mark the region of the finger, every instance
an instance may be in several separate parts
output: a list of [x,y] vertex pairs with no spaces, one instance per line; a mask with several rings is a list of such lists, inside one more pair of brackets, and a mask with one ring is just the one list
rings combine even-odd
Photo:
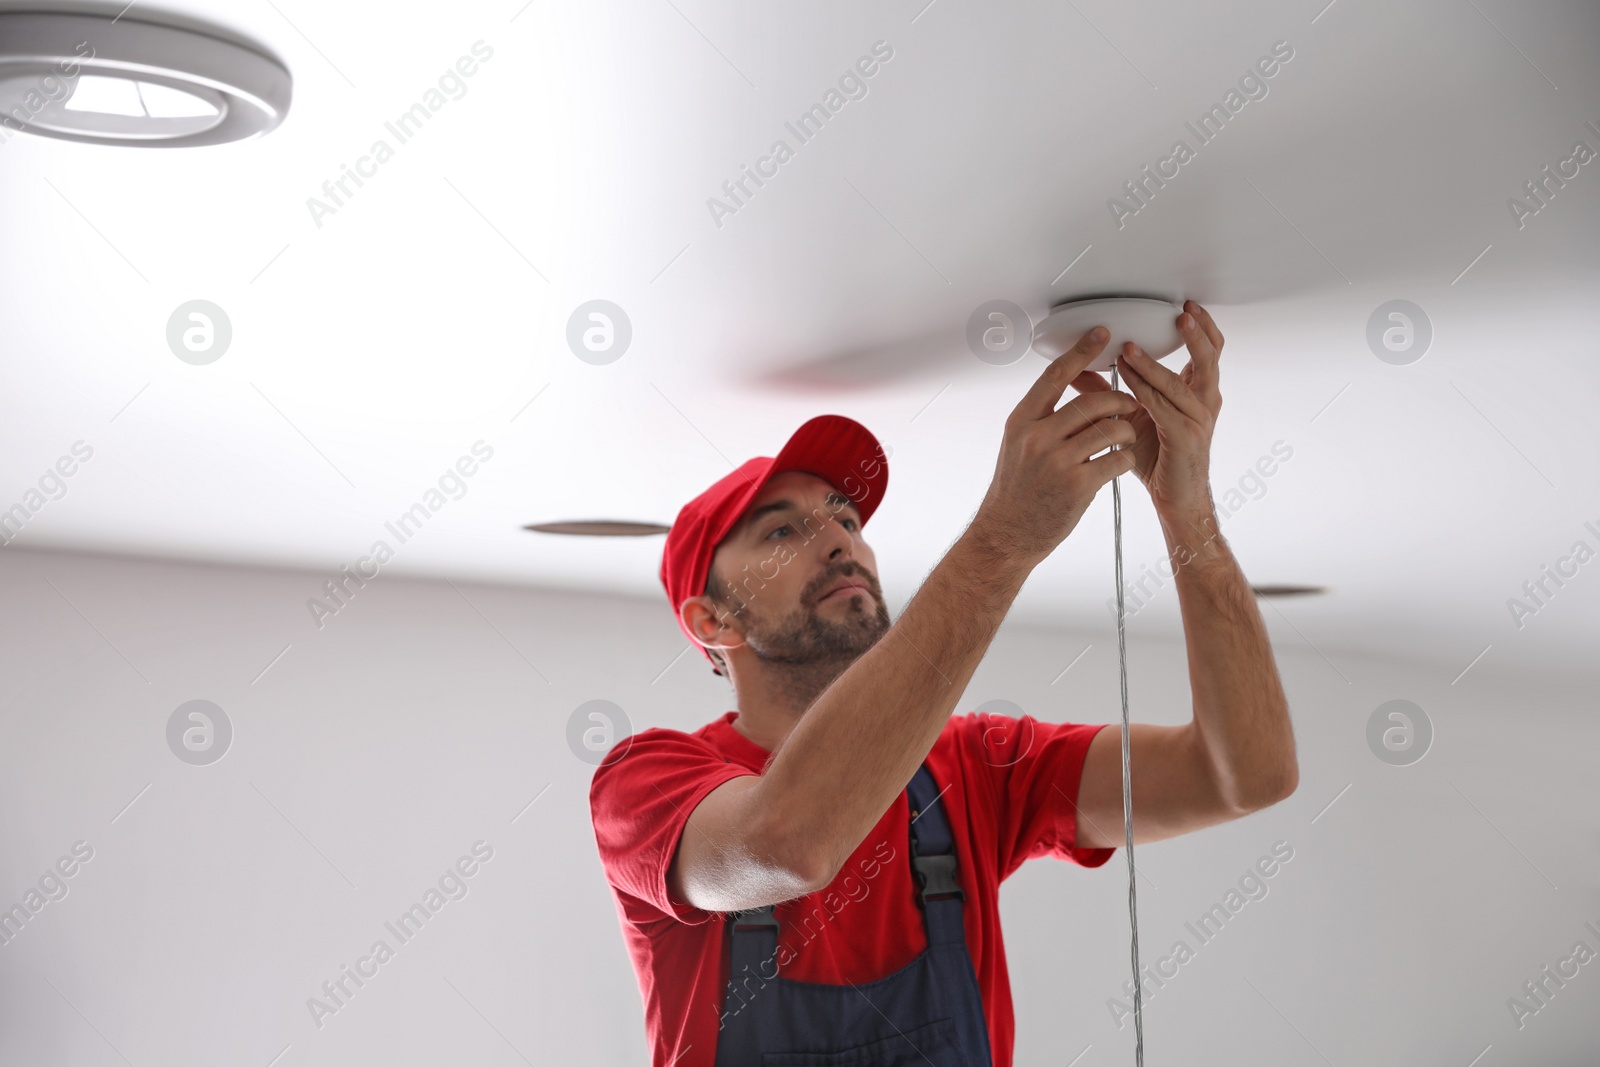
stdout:
[[1179,331],[1185,342],[1192,359],[1198,366],[1215,365],[1220,355],[1210,337],[1201,326],[1198,319],[1187,313],[1178,316],[1177,323]]
[[1193,310],[1179,316],[1178,324],[1191,356],[1193,386],[1201,397],[1209,404],[1217,398],[1222,337],[1210,315],[1197,303],[1190,301],[1185,305]]
[[1109,340],[1109,332],[1103,327],[1096,327],[1083,335],[1075,346],[1050,362],[1016,408],[1014,412],[1032,421],[1047,417],[1053,413],[1068,383],[1077,378],[1103,349]]
[[1137,442],[1137,432],[1127,420],[1114,418],[1104,418],[1089,424],[1068,438],[1065,444],[1067,455],[1076,462],[1086,462],[1091,456],[1115,445],[1130,446]]
[[1224,344],[1224,338],[1211,315],[1203,306],[1192,300],[1188,300],[1184,305],[1185,309],[1199,324],[1219,356]]
[[1088,461],[1085,465],[1091,473],[1096,490],[1114,478],[1133,469],[1135,465],[1135,458],[1132,449],[1123,448],[1112,451],[1098,458]]
[[1171,402],[1139,374],[1136,369],[1124,362],[1122,369],[1125,383],[1150,415],[1151,419],[1162,427],[1171,426],[1171,420],[1176,417],[1182,417],[1182,412],[1175,408]]
[[1071,385],[1081,393],[1085,393],[1106,391],[1111,389],[1110,383],[1097,372],[1091,371],[1084,371],[1071,381]]
[[[1132,375],[1138,377],[1149,392],[1170,408],[1203,425],[1210,412],[1191,388],[1175,373],[1167,369],[1130,342],[1123,356],[1123,363]],[[1151,411],[1153,416],[1158,413],[1151,400],[1135,389],[1135,394]]]
[[1063,439],[1079,431],[1093,421],[1118,415],[1127,416],[1138,410],[1139,402],[1134,396],[1119,390],[1113,390],[1108,386],[1102,391],[1095,391],[1070,399],[1058,409],[1041,422],[1047,425],[1047,432],[1057,439]]

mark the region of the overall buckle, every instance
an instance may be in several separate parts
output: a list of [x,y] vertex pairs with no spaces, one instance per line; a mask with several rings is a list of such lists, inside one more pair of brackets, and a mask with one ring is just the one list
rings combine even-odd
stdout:
[[735,911],[728,913],[734,930],[747,929],[757,929],[769,927],[776,932],[779,926],[774,914],[774,905],[768,905],[761,908],[742,911]]
[[913,856],[913,864],[920,886],[919,899],[924,902],[932,898],[954,897],[964,900],[964,893],[956,879],[957,861],[953,853]]

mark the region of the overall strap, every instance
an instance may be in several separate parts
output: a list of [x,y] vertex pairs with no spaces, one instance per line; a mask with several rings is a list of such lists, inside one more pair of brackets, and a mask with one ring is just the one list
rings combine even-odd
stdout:
[[914,878],[918,886],[917,901],[923,912],[928,944],[959,944],[965,953],[965,936],[962,918],[962,902],[964,895],[957,877],[957,858],[939,787],[924,763],[909,782],[910,814],[909,834]]

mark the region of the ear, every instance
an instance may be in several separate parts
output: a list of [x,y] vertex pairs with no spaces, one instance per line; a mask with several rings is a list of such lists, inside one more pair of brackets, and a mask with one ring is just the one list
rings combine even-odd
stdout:
[[717,649],[725,653],[728,649],[744,645],[742,626],[736,612],[704,595],[686,599],[680,606],[679,611],[686,628],[696,642],[706,647]]

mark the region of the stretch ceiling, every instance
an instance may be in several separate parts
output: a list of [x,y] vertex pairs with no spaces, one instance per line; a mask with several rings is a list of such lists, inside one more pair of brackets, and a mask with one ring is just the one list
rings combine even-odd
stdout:
[[[1036,321],[1054,300],[1129,290],[1205,303],[1227,335],[1212,476],[1227,535],[1253,583],[1326,585],[1326,596],[1272,602],[1264,613],[1280,640],[1435,659],[1448,675],[1482,661],[1579,668],[1600,624],[1600,550],[1594,301],[1600,276],[1600,9],[1585,3],[1234,3],[1213,11],[1176,3],[735,5],[666,0],[621,4],[473,3],[378,19],[366,4],[276,2],[139,5],[125,16],[208,22],[276,54],[294,75],[294,102],[282,126],[261,139],[204,149],[120,150],[13,135],[0,142],[0,305],[8,326],[0,494],[28,512],[8,544],[293,565],[332,575],[389,542],[383,570],[656,595],[660,538],[562,538],[522,532],[523,523],[599,518],[668,523],[686,500],[751,455],[770,455],[805,418],[830,410],[862,420],[892,451],[889,497],[867,531],[892,603],[909,596],[982,499],[1008,412],[1045,363],[1035,355],[987,359],[967,342],[974,312],[1005,300]],[[1017,617],[1102,628],[1111,591],[1109,492],[1018,599]],[[1130,579],[1160,565],[1163,545],[1147,500],[1130,480],[1125,549]],[[178,352],[193,300],[227,323],[226,350],[201,363]],[[1158,578],[1146,580],[1131,627],[1175,634],[1176,600]],[[573,315],[602,300],[627,341],[595,359]],[[429,519],[402,542],[387,526],[421,501]]]

